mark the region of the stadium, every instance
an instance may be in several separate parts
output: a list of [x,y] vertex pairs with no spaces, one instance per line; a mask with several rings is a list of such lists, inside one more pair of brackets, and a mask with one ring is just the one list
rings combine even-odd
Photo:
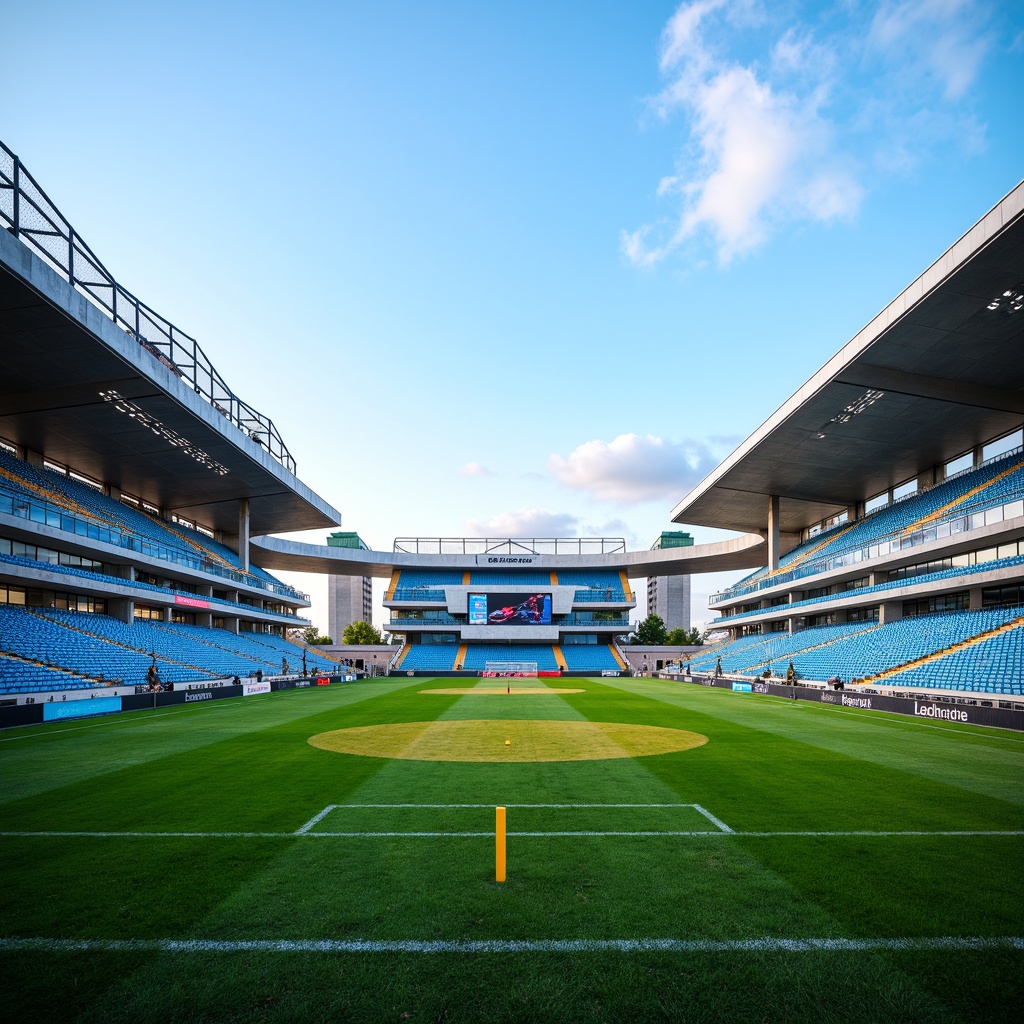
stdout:
[[[732,540],[631,552],[620,538],[397,538],[391,551],[286,540],[279,533],[340,527],[340,512],[306,485],[272,418],[237,395],[196,340],[120,285],[12,151],[0,147],[0,573],[0,717],[8,791],[1,828],[9,877],[1,941],[18,1019],[452,1019],[761,1019],[910,1020],[1008,1020],[1021,990],[1020,735],[1024,728],[1024,183],[1012,191],[849,342],[671,511],[674,523],[731,530]],[[273,573],[296,571],[352,580],[383,579],[394,646],[384,678],[357,681],[338,653],[295,642],[311,600]],[[712,598],[714,641],[681,653],[654,678],[633,676],[627,647],[638,584],[731,570],[749,574]],[[958,985],[965,973],[987,979],[973,1000]]]

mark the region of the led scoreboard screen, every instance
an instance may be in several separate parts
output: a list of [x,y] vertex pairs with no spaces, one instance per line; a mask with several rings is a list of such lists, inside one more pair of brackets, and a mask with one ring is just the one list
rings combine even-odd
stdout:
[[509,625],[514,626],[551,625],[551,593],[524,594],[520,593],[490,592],[488,593],[469,593],[468,598],[467,624],[472,625]]

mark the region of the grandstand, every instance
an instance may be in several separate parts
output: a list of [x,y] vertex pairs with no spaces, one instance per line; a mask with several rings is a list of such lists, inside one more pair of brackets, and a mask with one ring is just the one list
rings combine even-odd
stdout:
[[274,533],[337,527],[341,516],[296,476],[296,463],[271,419],[234,394],[198,343],[117,282],[10,151],[0,144],[0,406],[0,700],[17,702],[140,686],[154,664],[164,682],[195,687],[211,680],[333,668],[331,655],[290,642],[288,630],[307,624],[308,596],[272,575],[281,570],[386,580],[384,627],[401,640],[390,668],[403,674],[477,674],[498,663],[530,664],[540,673],[596,674],[628,671],[620,646],[637,605],[631,581],[740,569],[753,570],[710,602],[725,641],[690,655],[691,672],[798,678],[821,684],[834,677],[872,687],[1021,696],[1024,627],[1024,185],[1019,186],[852,340],[674,509],[674,522],[734,531],[729,541],[628,551],[620,538],[397,538],[391,551],[285,541]]
[[[615,646],[616,638],[629,631],[629,612],[636,604],[622,565],[594,568],[591,556],[563,550],[578,543],[567,539],[509,539],[482,541],[469,538],[460,541],[455,552],[441,552],[454,544],[434,539],[437,557],[449,559],[450,566],[425,569],[395,565],[384,600],[392,615],[388,628],[405,641],[394,667],[404,672],[480,673],[497,663],[526,663],[542,674],[622,672],[626,666]],[[603,548],[625,553],[623,541],[609,538],[602,541]],[[416,538],[418,552],[431,546],[430,538]],[[395,561],[403,560],[402,552],[394,552]]]
[[193,686],[226,677],[282,674],[282,670],[337,671],[337,663],[322,653],[288,641],[287,630],[304,624],[308,598],[250,560],[250,537],[262,532],[337,525],[339,515],[295,477],[295,463],[272,421],[233,393],[196,342],[117,283],[10,150],[0,148],[0,283],[0,699],[8,702],[132,690],[145,683],[150,666],[156,666],[163,684]]
[[765,538],[767,558],[758,569],[712,598],[713,627],[729,639],[689,659],[692,672],[785,676],[818,682],[836,678],[874,689],[1021,696],[1024,678],[1024,433],[1024,310],[1024,190],[1016,188],[845,347],[677,506],[672,517],[679,523],[722,526]]

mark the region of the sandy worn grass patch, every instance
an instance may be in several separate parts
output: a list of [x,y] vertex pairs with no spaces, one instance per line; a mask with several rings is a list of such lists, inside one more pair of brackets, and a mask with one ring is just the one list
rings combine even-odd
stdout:
[[347,754],[405,760],[479,762],[520,762],[601,760],[654,755],[686,750],[708,743],[708,736],[677,729],[619,723],[531,720],[454,720],[446,721],[402,723],[335,730],[314,735],[308,742],[317,748]]

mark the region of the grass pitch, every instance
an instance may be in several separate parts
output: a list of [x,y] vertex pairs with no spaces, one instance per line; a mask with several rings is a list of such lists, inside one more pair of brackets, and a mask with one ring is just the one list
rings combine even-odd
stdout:
[[[425,681],[406,679],[252,697],[0,733],[0,823],[3,878],[0,942],[8,1019],[23,1021],[807,1021],[993,1021],[1017,1019],[1024,990],[1024,735],[648,680],[581,680],[582,692],[516,697],[421,693]],[[466,737],[489,721],[503,734],[543,736],[591,734],[620,747],[614,759],[463,760]],[[310,737],[380,726],[400,739],[430,720],[438,759],[417,760],[409,743],[356,754],[318,748]],[[708,738],[703,745],[663,753],[628,745],[644,726]],[[508,881],[494,883],[494,806],[508,807]]]

